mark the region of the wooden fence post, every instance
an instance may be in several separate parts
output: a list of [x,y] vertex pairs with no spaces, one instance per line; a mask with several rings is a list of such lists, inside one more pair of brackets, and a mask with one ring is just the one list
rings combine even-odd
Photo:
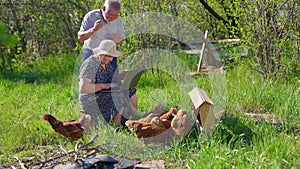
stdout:
[[204,41],[202,45],[202,50],[201,48],[200,56],[197,69],[197,73],[199,73],[201,69],[202,65],[202,60],[205,53],[206,43],[205,42],[207,39],[208,34],[208,30],[205,31],[204,40],[202,41]]

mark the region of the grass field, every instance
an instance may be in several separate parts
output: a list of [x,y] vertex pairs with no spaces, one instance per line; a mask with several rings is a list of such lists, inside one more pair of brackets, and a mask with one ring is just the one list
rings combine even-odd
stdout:
[[[204,89],[217,103],[218,111],[222,111],[222,116],[216,129],[210,137],[205,139],[199,136],[195,130],[177,144],[163,149],[155,147],[130,147],[136,140],[130,133],[124,132],[114,133],[110,127],[103,129],[99,138],[95,144],[100,143],[107,146],[108,153],[136,158],[143,160],[160,159],[165,160],[166,168],[300,168],[300,140],[299,136],[300,106],[300,83],[299,78],[281,78],[277,80],[265,80],[256,72],[250,69],[247,64],[240,63],[226,70],[226,74],[222,74],[222,80],[203,74],[196,76],[191,86],[187,85],[187,89],[197,86]],[[60,119],[78,119],[80,116],[76,92],[76,76],[74,77],[74,67],[78,56],[70,55],[50,57],[45,60],[41,60],[36,63],[20,69],[12,74],[1,73],[0,86],[0,103],[1,107],[0,130],[0,167],[16,160],[14,156],[21,159],[27,157],[39,157],[47,153],[46,147],[63,147],[68,150],[74,148],[75,143],[69,142],[65,144],[66,139],[54,132],[49,124],[42,120],[43,113],[52,114]],[[167,107],[185,108],[189,104],[188,97],[180,92],[177,81],[167,74],[150,70],[141,80],[138,86],[139,109],[141,113],[147,112],[163,101],[167,101]],[[271,122],[248,117],[245,113],[264,114],[276,116],[277,122]],[[91,137],[85,136],[80,142],[87,142]],[[217,90],[218,86],[223,86],[226,90]],[[224,96],[223,101],[219,101],[219,96]],[[194,70],[193,65],[188,65]]]

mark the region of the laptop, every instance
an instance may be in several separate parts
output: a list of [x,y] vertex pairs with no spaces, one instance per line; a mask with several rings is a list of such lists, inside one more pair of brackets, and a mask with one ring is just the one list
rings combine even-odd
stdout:
[[131,70],[128,70],[127,76],[124,79],[122,83],[122,85],[123,86],[114,88],[111,90],[119,90],[117,91],[122,90],[120,91],[128,90],[130,88],[135,88],[137,85],[140,79],[142,74],[146,72],[146,70],[144,69],[135,69]]
[[121,90],[124,89],[122,90],[126,89],[125,90],[127,89],[136,87],[140,79],[142,74],[146,72],[146,70],[144,69],[135,69],[133,70],[129,70],[128,73],[123,82]]

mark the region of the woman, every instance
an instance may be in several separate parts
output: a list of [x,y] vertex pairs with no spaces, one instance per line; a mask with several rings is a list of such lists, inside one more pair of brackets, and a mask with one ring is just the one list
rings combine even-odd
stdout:
[[[114,57],[118,57],[122,54],[116,50],[116,43],[111,40],[103,40],[98,47],[93,50],[94,55],[83,62],[80,69],[79,80],[79,95],[80,105],[84,113],[82,120],[82,124],[87,130],[92,125],[96,125],[98,122],[98,118],[108,123],[114,121],[116,125],[121,125],[121,114],[127,118],[129,118],[130,113],[131,109],[128,93],[120,92],[113,92],[112,89],[119,87],[120,82],[113,83],[111,79],[115,79],[114,74],[113,67],[111,63]],[[123,79],[126,75],[126,72],[122,72],[121,74],[117,75],[119,79]],[[135,91],[130,91],[129,96],[135,93]]]

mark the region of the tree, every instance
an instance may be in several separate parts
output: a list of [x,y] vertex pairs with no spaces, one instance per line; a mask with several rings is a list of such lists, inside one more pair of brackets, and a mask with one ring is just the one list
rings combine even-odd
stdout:
[[239,16],[245,21],[240,23],[240,30],[244,30],[241,37],[245,42],[249,48],[249,51],[252,57],[253,68],[259,72],[265,77],[276,77],[281,74],[285,74],[289,68],[289,64],[299,56],[295,55],[297,53],[295,44],[293,42],[294,40],[293,35],[299,35],[299,31],[295,26],[294,21],[298,19],[297,8],[299,11],[299,1],[293,0],[266,0],[262,1],[256,0],[248,0],[242,5],[246,7],[241,10],[243,14]]
[[275,77],[281,74],[285,74],[289,70],[291,61],[293,60],[299,64],[299,38],[299,18],[296,11],[299,11],[299,1],[293,0],[247,0],[243,2],[236,0],[223,0],[219,3],[211,0],[209,5],[205,0],[198,0],[208,12],[217,20],[221,21],[225,28],[230,32],[226,35],[242,38],[244,45],[248,47],[250,56],[252,58],[253,68],[259,72],[265,77]]
[[58,0],[50,1],[26,0],[17,1],[15,0],[3,0],[0,7],[1,19],[7,28],[8,34],[15,34],[20,42],[20,43],[11,48],[9,53],[6,49],[1,51],[1,56],[11,65],[11,69],[15,65],[21,64],[13,61],[18,60],[24,62],[29,62],[51,55],[62,53],[74,52],[78,43],[77,38],[77,32],[79,29],[81,23],[81,19],[87,10],[90,4],[95,4],[94,2],[72,1],[63,2]]
[[[133,0],[131,1],[121,1],[122,7],[121,16],[126,16],[134,14],[141,14],[144,12],[159,12],[176,16],[189,22],[204,32],[204,30],[210,30],[209,39],[215,39],[240,38],[247,49],[252,62],[252,67],[266,77],[275,77],[279,75],[295,69],[300,63],[299,55],[300,51],[299,47],[300,35],[299,31],[300,27],[300,22],[297,13],[300,9],[300,2],[296,0],[247,0],[243,1],[237,0],[212,0],[208,1],[202,0],[160,0]],[[2,63],[9,66],[12,70],[16,60],[26,62],[52,55],[69,52],[78,52],[82,45],[77,39],[77,32],[81,24],[82,18],[87,11],[102,7],[104,0],[95,2],[91,0],[84,1],[76,0],[61,1],[57,0],[47,0],[43,1],[33,0],[3,0],[0,8],[1,18],[9,34],[16,35],[20,42],[12,47],[9,50],[2,48],[1,53]],[[159,45],[172,46],[173,39],[169,37],[156,34],[137,34],[133,37],[129,37],[122,50],[130,52],[131,50],[142,46],[151,47]],[[291,64],[297,66],[290,66],[291,61],[297,64]],[[177,29],[174,34],[178,34]],[[2,65],[2,69],[6,68]]]
[[[5,27],[4,23],[0,21],[0,50],[2,54],[4,50],[5,51],[8,53],[10,53],[10,49],[18,42],[17,39],[18,38],[14,35],[8,34],[5,28]],[[1,61],[0,70],[2,71],[9,67],[9,70],[12,71],[12,68],[11,61],[8,61],[6,57],[3,56],[5,55],[1,55]]]

